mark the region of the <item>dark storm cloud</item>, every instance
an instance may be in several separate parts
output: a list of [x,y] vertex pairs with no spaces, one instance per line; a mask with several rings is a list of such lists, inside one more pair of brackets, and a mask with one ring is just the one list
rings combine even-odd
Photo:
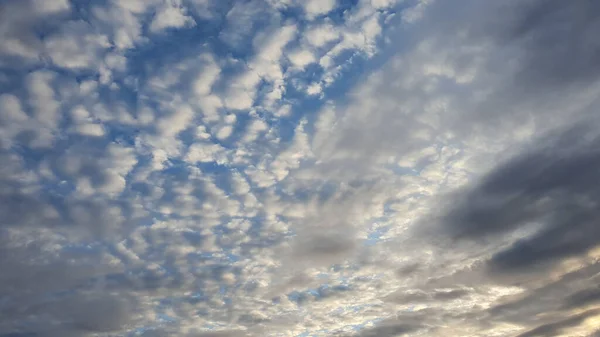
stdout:
[[470,292],[464,289],[453,289],[451,290],[438,290],[426,291],[422,290],[400,291],[391,294],[384,299],[387,302],[395,303],[403,305],[417,303],[425,303],[433,301],[441,301],[439,302],[451,301],[468,295]]
[[465,296],[469,294],[469,291],[462,289],[452,289],[454,290],[444,291],[438,291],[433,294],[432,297],[435,300],[444,301],[448,301],[460,298]]
[[437,236],[441,232],[452,239],[453,247],[466,250],[477,249],[488,252],[516,235],[521,239],[505,245],[479,267],[464,273],[479,276],[459,279],[460,272],[450,278],[456,282],[476,287],[499,282],[523,287],[525,292],[514,298],[504,297],[489,310],[482,310],[479,320],[493,325],[508,322],[529,328],[521,337],[568,335],[586,319],[599,314],[593,308],[599,303],[600,293],[597,286],[598,265],[591,264],[564,275],[558,280],[551,280],[547,273],[567,259],[581,257],[600,244],[600,145],[597,98],[582,104],[574,97],[598,84],[600,72],[600,44],[595,37],[600,26],[600,3],[592,1],[529,0],[492,3],[463,1],[470,8],[450,9],[455,3],[447,2],[436,9],[439,18],[451,12],[465,19],[442,22],[446,29],[437,36],[448,36],[448,44],[457,42],[450,35],[465,31],[467,43],[484,43],[491,47],[481,68],[489,74],[495,91],[475,107],[467,102],[458,114],[447,116],[449,128],[459,136],[467,138],[480,129],[491,130],[485,137],[494,137],[496,127],[500,136],[532,117],[538,131],[543,130],[545,136],[525,144],[524,150],[499,164],[471,185],[457,191],[446,199],[439,227],[426,235]]
[[89,298],[84,295],[60,305],[57,309],[71,320],[71,324],[75,329],[88,332],[107,332],[118,331],[124,328],[131,320],[134,309],[130,302],[121,297],[112,296],[108,294],[97,294]]
[[536,150],[529,151],[498,167],[484,177],[481,182],[460,197],[458,202],[451,205],[443,220],[445,228],[454,238],[469,239],[504,234],[533,223],[543,224],[534,234],[517,241],[509,247],[493,256],[489,263],[490,271],[499,272],[525,269],[533,266],[550,264],[585,252],[600,243],[600,230],[596,224],[600,216],[600,195],[598,183],[600,179],[600,138],[593,134],[592,126],[571,128],[555,140],[541,143]]
[[386,337],[401,336],[415,331],[419,329],[419,327],[414,325],[406,324],[397,324],[393,325],[384,325],[373,327],[375,328],[368,329],[358,335],[360,337]]
[[[449,206],[442,217],[442,231],[452,237],[455,243],[473,242],[488,245],[504,240],[518,230],[524,230],[521,238],[504,247],[483,264],[487,277],[462,280],[467,285],[473,285],[478,282],[501,282],[525,287],[526,291],[516,299],[495,306],[484,314],[486,320],[493,322],[509,322],[529,326],[531,330],[520,336],[554,336],[560,333],[568,334],[571,328],[578,326],[586,319],[597,315],[598,311],[590,310],[582,314],[573,316],[574,312],[592,308],[600,301],[600,294],[597,286],[598,264],[591,264],[564,275],[557,282],[548,279],[548,272],[568,258],[583,257],[590,250],[600,245],[600,231],[597,225],[600,215],[600,139],[596,120],[589,119],[587,123],[578,123],[573,127],[555,131],[533,143],[529,149],[498,166],[479,180],[476,184],[456,193],[448,201]],[[535,281],[538,287],[534,287],[529,281]]]
[[407,312],[397,316],[380,320],[373,325],[362,329],[354,333],[339,332],[329,335],[332,337],[395,337],[405,336],[410,334],[427,328],[424,323],[426,320],[426,315],[432,313],[426,309],[421,312]]
[[[579,103],[573,98],[594,87],[600,73],[600,43],[595,37],[600,26],[600,6],[597,2],[584,0],[569,1],[551,0],[511,0],[499,2],[464,0],[438,2],[433,5],[422,22],[415,41],[427,40],[435,45],[434,52],[444,56],[442,61],[457,73],[464,73],[472,69],[477,73],[469,92],[492,89],[483,101],[476,101],[473,94],[465,94],[456,111],[447,111],[441,116],[444,126],[461,139],[475,133],[483,133],[484,137],[499,137],[512,130],[505,130],[520,126],[532,119],[538,129],[549,128],[574,119],[580,119],[582,114],[594,114],[594,111],[574,111],[570,109]],[[390,71],[385,83],[392,83],[398,72]],[[409,97],[427,96],[424,92],[414,91]],[[390,92],[390,95],[402,96],[403,92]],[[557,107],[565,107],[564,111],[556,111]],[[396,141],[401,142],[400,136],[396,136]],[[390,90],[382,86],[381,91]]]
[[506,32],[507,41],[516,41],[523,46],[523,59],[518,71],[517,83],[526,86],[559,86],[576,82],[586,82],[595,81],[600,73],[600,41],[595,37],[600,29],[600,5],[597,1],[579,0],[572,1],[550,0],[530,0],[521,2],[515,13],[513,24]]
[[596,263],[565,274],[557,280],[549,281],[541,286],[529,289],[523,293],[511,298],[505,298],[498,304],[488,310],[486,320],[509,322],[524,324],[537,322],[538,317],[543,317],[542,313],[556,313],[563,315],[562,313],[574,309],[585,308],[586,305],[595,303],[597,299],[597,276],[600,271],[600,264]]
[[90,333],[115,331],[124,328],[130,322],[132,305],[125,294],[117,297],[109,293],[92,292],[89,286],[104,275],[121,271],[119,267],[106,264],[106,252],[68,241],[71,238],[87,238],[93,241],[115,235],[126,222],[129,207],[127,202],[99,200],[94,198],[68,197],[61,194],[51,186],[39,186],[40,179],[24,160],[4,150],[0,150],[0,232],[0,334],[8,333],[41,336],[80,336]]
[[[127,289],[118,297],[105,292],[92,291],[90,287],[106,274],[120,272],[119,267],[107,265],[103,259],[103,251],[90,248],[66,247],[57,248],[68,237],[88,237],[99,238],[114,234],[112,229],[124,224],[120,217],[110,216],[110,208],[118,203],[68,198],[49,193],[45,190],[29,190],[27,176],[6,169],[12,165],[26,173],[21,164],[5,157],[4,165],[0,175],[0,252],[0,334],[27,335],[55,337],[61,336],[82,336],[92,333],[117,331],[126,328],[132,317],[131,302],[127,297]],[[28,231],[27,235],[15,235],[17,229],[21,231]],[[61,241],[54,241],[61,236]]]
[[600,285],[596,285],[589,288],[590,289],[585,289],[577,292],[568,297],[565,302],[564,306],[569,309],[573,308],[577,308],[598,303],[600,303]]
[[140,337],[166,337],[176,335],[184,337],[246,337],[250,334],[242,331],[215,331],[197,332],[193,332],[185,334],[176,333],[172,331],[169,331],[161,329],[155,329],[153,330],[148,330],[141,334]]
[[378,324],[373,327],[364,329],[360,332],[352,337],[395,337],[404,336],[408,334],[419,330],[423,328],[421,325],[402,322],[393,322],[385,321],[379,324]]
[[[527,94],[534,92],[541,93],[539,89],[560,88],[569,84],[596,81],[600,72],[600,60],[598,56],[600,49],[600,43],[596,37],[597,32],[600,28],[600,5],[597,1],[581,0],[570,1],[552,0],[513,0],[498,2],[483,2],[470,0],[446,1],[431,9],[431,20],[442,19],[434,26],[426,30],[426,34],[441,35],[451,35],[459,32],[471,42],[493,43],[495,55],[489,55],[487,61],[492,63],[501,62],[502,69],[514,71],[515,79],[511,84],[517,88],[511,94],[517,94],[518,90],[527,89]],[[505,59],[508,55],[513,59]]]
[[242,337],[247,336],[247,334],[243,332],[239,331],[220,331],[216,332],[210,332],[194,333],[189,335],[189,337]]
[[521,334],[516,337],[549,337],[556,336],[560,334],[568,333],[568,329],[579,325],[586,319],[590,317],[596,316],[600,314],[600,310],[597,309],[593,310],[589,310],[584,312],[559,321],[542,325],[534,329],[522,334]]
[[34,335],[51,337],[66,336],[85,336],[89,334],[114,332],[120,331],[133,321],[135,309],[132,300],[125,296],[116,296],[108,294],[87,294],[83,293],[73,297],[53,299],[47,299],[41,303],[30,304],[19,313],[22,316],[27,315],[27,320],[20,322],[15,315],[9,315],[6,320],[13,319],[13,333],[21,333],[25,334],[35,331]]
[[[0,299],[0,333],[35,332],[37,336],[61,336],[74,335],[79,336],[89,333],[120,330],[131,320],[133,305],[126,292],[118,297],[111,294],[91,291],[90,284],[93,280],[115,268],[99,263],[100,257],[95,253],[73,253],[63,252],[58,254],[47,251],[43,239],[38,238],[26,245],[22,245],[4,232],[0,232],[0,270]],[[33,234],[29,239],[34,239]]]

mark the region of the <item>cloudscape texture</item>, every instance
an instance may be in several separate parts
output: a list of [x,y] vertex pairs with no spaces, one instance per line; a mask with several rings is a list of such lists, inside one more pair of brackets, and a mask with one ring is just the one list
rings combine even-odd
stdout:
[[400,336],[447,337],[585,337],[600,336],[600,11],[600,1],[587,0],[0,0],[0,337],[166,337],[396,337]]

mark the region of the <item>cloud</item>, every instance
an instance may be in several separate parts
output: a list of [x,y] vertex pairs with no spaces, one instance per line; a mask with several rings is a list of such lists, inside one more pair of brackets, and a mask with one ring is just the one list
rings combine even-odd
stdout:
[[232,83],[228,91],[226,102],[227,107],[240,110],[249,109],[253,106],[256,95],[256,91],[257,87],[261,81],[265,81],[273,86],[267,95],[267,101],[270,97],[273,99],[280,99],[282,91],[281,81],[284,77],[279,63],[283,53],[283,49],[295,35],[297,29],[295,25],[287,25],[276,29],[269,34],[260,35],[254,38],[253,43],[258,52],[248,64],[248,69],[237,77]]
[[193,26],[196,24],[194,19],[190,16],[186,15],[186,9],[179,5],[165,3],[165,5],[155,13],[155,17],[150,24],[150,31],[155,33],[171,28],[180,28]]
[[590,310],[558,322],[553,323],[540,326],[525,333],[518,336],[519,337],[544,336],[552,336],[558,333],[562,333],[567,328],[573,327],[579,325],[583,321],[590,317],[598,316],[598,310]]
[[105,135],[105,131],[103,126],[92,118],[87,110],[82,106],[77,106],[71,110],[71,116],[75,124],[73,128],[75,132],[79,134],[84,136],[101,137]]
[[[509,278],[516,273],[530,274],[528,281],[542,282],[548,272],[574,259],[584,259],[595,250],[597,234],[591,224],[596,218],[592,182],[594,169],[595,120],[591,117],[596,103],[591,90],[587,94],[573,87],[589,81],[586,77],[572,72],[573,77],[560,75],[563,81],[546,88],[554,75],[550,68],[543,68],[535,75],[528,70],[542,66],[532,62],[536,54],[559,63],[560,53],[549,55],[533,45],[507,33],[519,26],[520,14],[543,6],[539,1],[522,6],[516,4],[508,10],[517,13],[515,21],[485,23],[478,20],[451,21],[436,33],[425,30],[433,42],[417,42],[411,52],[396,57],[358,87],[346,106],[333,108],[333,122],[323,123],[322,132],[318,127],[314,140],[325,139],[316,152],[321,171],[346,182],[373,174],[383,177],[382,167],[418,153],[416,159],[405,162],[417,175],[429,181],[440,181],[457,169],[470,171],[474,182],[450,194],[442,194],[434,201],[443,207],[441,219],[426,216],[416,223],[427,228],[427,222],[440,220],[441,224],[420,240],[427,241],[444,233],[457,240],[454,250],[477,255],[494,280],[483,279],[491,283],[499,280],[528,288],[534,285]],[[456,145],[456,152],[442,169],[432,169],[439,160],[428,155],[427,144],[436,143],[448,146],[448,140]],[[567,36],[581,33],[573,18],[574,11],[564,16],[561,10],[559,36],[565,41],[581,39]],[[504,157],[479,167],[473,162],[461,162],[460,157],[467,153],[485,158],[486,153],[501,153]],[[531,40],[542,39],[556,22],[543,20],[531,29]],[[459,88],[487,89],[483,100],[471,100]],[[538,83],[546,89],[563,91],[565,95],[551,97],[537,90]],[[489,50],[501,55],[515,55],[515,62],[508,65]],[[520,130],[529,118],[534,119],[535,129]],[[495,6],[475,8],[479,13],[493,13]],[[584,97],[585,103],[580,105],[566,93]],[[465,48],[439,47],[445,40]],[[441,94],[450,99],[431,105],[424,102],[439,99]],[[506,66],[507,73],[495,72],[494,65]],[[431,7],[430,18],[445,5]],[[506,152],[511,144],[524,144],[514,151]],[[458,179],[450,188],[460,187],[466,181]],[[542,11],[552,13],[559,10],[550,5]],[[465,32],[464,37],[450,38],[457,31]],[[435,189],[427,189],[429,195],[436,195]],[[506,134],[527,136],[504,137]],[[590,127],[571,126],[580,123]],[[509,45],[505,36],[511,36]]]
[[507,2],[396,0],[322,1],[113,0],[95,3],[27,0],[0,4],[0,163],[0,336],[414,336],[418,335],[503,336],[588,335],[596,333],[599,307],[597,206],[598,86],[596,33],[599,7],[592,3],[532,0]]
[[[107,257],[90,250],[90,254],[79,254],[72,252],[56,250],[57,240],[45,231],[32,231],[29,235],[30,239],[13,232],[10,242],[4,238],[0,244],[0,248],[3,252],[3,257],[0,261],[6,273],[0,280],[4,300],[0,309],[3,313],[0,328],[3,332],[18,331],[38,333],[42,335],[55,336],[75,330],[84,335],[89,333],[121,330],[132,318],[130,298],[125,294],[119,298],[105,294],[92,293],[85,294],[77,290],[88,280],[110,270]],[[36,238],[36,245],[26,244],[32,238]],[[44,283],[40,283],[39,279],[45,279]],[[3,230],[3,234],[12,233]],[[61,291],[70,290],[60,295]],[[56,294],[53,296],[44,296],[49,294]]]
[[313,18],[317,16],[326,14],[335,8],[336,4],[336,0],[328,0],[320,1],[314,0],[310,0],[303,3],[305,13],[309,18]]
[[[552,1],[548,3],[541,1],[531,1],[523,5],[523,11],[517,14],[514,24],[501,36],[526,46],[523,51],[524,62],[518,70],[520,83],[525,86],[532,86],[544,83],[551,87],[556,85],[560,86],[574,82],[594,80],[597,74],[598,62],[593,56],[599,48],[598,44],[590,39],[590,35],[598,24],[598,5],[593,3],[588,3],[581,7],[558,1]],[[550,37],[565,41],[571,41],[570,45],[555,45],[549,51],[547,42]],[[569,55],[576,55],[574,60]],[[583,24],[574,24],[581,21]],[[565,67],[556,67],[560,64]]]
[[597,197],[590,182],[594,181],[596,144],[597,141],[593,131],[585,127],[576,127],[566,131],[555,140],[540,144],[538,149],[526,152],[505,164],[499,166],[482,180],[480,184],[471,191],[467,192],[462,200],[455,207],[448,211],[447,226],[459,237],[477,237],[498,234],[531,224],[540,224],[541,228],[529,237],[519,240],[506,249],[496,254],[490,261],[490,266],[499,270],[528,269],[535,265],[549,263],[580,254],[596,246],[597,235],[592,224],[597,216],[595,210]]
[[405,335],[419,329],[419,327],[414,325],[406,324],[382,324],[372,328],[368,328],[361,332],[356,336],[365,337],[376,337],[383,336],[381,337],[394,336]]
[[307,50],[299,50],[289,55],[289,58],[293,65],[300,68],[303,68],[312,63],[315,61],[314,55],[309,51]]
[[276,14],[268,4],[268,2],[260,1],[249,1],[245,2],[236,2],[228,11],[226,15],[226,25],[219,33],[219,38],[233,48],[241,48],[249,46],[249,42],[256,31],[257,27],[264,21],[268,24],[272,20],[276,22],[278,18]]
[[62,31],[45,39],[44,43],[45,51],[54,64],[60,67],[76,70],[97,68],[97,66],[102,59],[106,49],[110,47],[109,38],[105,35],[95,33],[92,26],[88,23],[84,21],[76,21],[62,26]]
[[333,25],[325,23],[326,24],[311,25],[307,30],[304,35],[304,37],[308,43],[316,47],[322,47],[328,43],[336,40],[339,36],[339,31],[337,31]]
[[[42,41],[33,33],[32,29],[37,21],[42,21],[52,26],[60,19],[69,13],[71,9],[69,2],[65,0],[52,2],[51,4],[41,1],[30,0],[16,3],[7,3],[2,5],[2,24],[1,29],[4,42],[0,50],[1,57],[0,64],[20,66],[29,65],[36,62],[42,50]],[[22,64],[18,65],[20,60]]]

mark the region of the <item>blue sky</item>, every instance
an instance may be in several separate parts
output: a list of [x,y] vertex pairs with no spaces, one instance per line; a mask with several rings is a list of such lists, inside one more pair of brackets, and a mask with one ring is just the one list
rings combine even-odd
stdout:
[[47,336],[321,337],[338,336],[592,336],[600,321],[597,280],[600,234],[593,224],[598,217],[597,150],[598,45],[593,38],[600,7],[586,2],[506,1],[505,5],[467,0],[0,0],[0,301],[0,337]]

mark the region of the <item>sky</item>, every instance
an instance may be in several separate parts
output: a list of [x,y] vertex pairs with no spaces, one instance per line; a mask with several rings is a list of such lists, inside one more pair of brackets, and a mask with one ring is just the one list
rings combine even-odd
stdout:
[[0,337],[158,337],[169,336],[196,337],[495,337],[600,337],[600,57],[600,1],[585,0],[0,0]]

